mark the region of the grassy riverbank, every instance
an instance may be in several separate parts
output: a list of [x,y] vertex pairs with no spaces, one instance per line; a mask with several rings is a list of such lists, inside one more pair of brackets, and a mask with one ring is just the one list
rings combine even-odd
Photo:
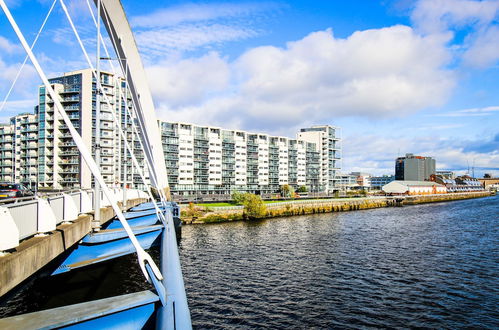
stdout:
[[[288,216],[321,213],[341,212],[386,207],[421,204],[426,203],[442,202],[491,196],[489,192],[472,192],[468,193],[459,193],[436,195],[393,197],[373,197],[315,200],[284,201],[286,202],[274,201],[265,203],[266,209],[265,214],[260,219]],[[208,204],[191,206],[190,210],[183,210],[182,215],[182,222],[189,224],[196,224],[248,220],[243,208],[239,206],[229,203],[212,203]]]

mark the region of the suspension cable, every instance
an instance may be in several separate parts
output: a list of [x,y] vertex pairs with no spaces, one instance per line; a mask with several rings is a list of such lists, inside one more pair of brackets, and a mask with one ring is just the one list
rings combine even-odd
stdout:
[[[15,77],[1,105],[0,106],[0,111],[2,111],[6,104],[8,99],[9,98],[12,91],[29,57],[25,56],[24,60],[21,66],[17,72]],[[35,38],[30,47],[31,51],[33,49],[51,13],[57,1],[58,0],[54,0],[41,26]]]
[[[90,68],[95,74],[95,70],[86,50],[76,29],[68,11],[65,5],[63,0],[59,0],[73,31],[84,54],[84,56]],[[132,161],[147,188],[148,187],[147,191],[151,199],[154,201],[150,187],[148,186],[139,164],[134,154],[127,141],[123,140],[126,146],[131,155]],[[102,93],[104,97],[104,100],[111,111],[114,123],[118,123],[118,119],[115,110],[112,106],[108,97],[106,94],[100,81],[100,77],[96,77],[96,81],[97,87]],[[163,214],[159,209],[155,203],[153,203],[157,214],[163,224],[166,224],[166,220]],[[122,129],[118,125],[118,130],[120,137],[124,139],[125,137]]]
[[75,143],[80,151],[82,157],[90,169],[96,180],[99,180],[105,195],[110,202],[113,209],[130,239],[137,253],[139,265],[144,275],[148,281],[152,282],[150,277],[146,268],[146,263],[150,265],[154,274],[158,279],[162,280],[163,276],[149,254],[143,249],[138,241],[115,200],[113,194],[105,182],[99,168],[93,159],[91,153],[80,135],[73,125],[62,105],[55,91],[46,76],[37,59],[29,47],[25,39],[16,22],[12,16],[4,0],[0,0],[0,4],[18,38],[29,57],[54,103],[55,108],[60,115],[67,126],[72,136]]
[[[154,184],[159,194],[159,196],[163,204],[166,206],[167,199],[163,191],[159,188],[157,184]],[[97,24],[95,16],[91,6],[89,0],[87,0],[86,3],[95,26],[97,26]],[[109,52],[106,44],[103,38],[100,34],[100,40],[102,44],[108,58],[110,58]],[[140,137],[138,130],[136,130],[136,134],[140,143],[142,150],[145,150]],[[113,45],[116,46],[116,42],[113,35],[111,33],[110,38]],[[135,104],[135,101],[132,97],[132,105],[136,106],[131,109],[136,111],[137,107]],[[113,62],[110,62],[110,65],[113,72],[116,72]],[[149,168],[154,165],[150,163],[148,158],[146,157],[147,164]],[[123,68],[123,66],[122,71],[126,72],[126,75],[128,76],[128,72],[127,67]],[[104,15],[108,21],[109,19],[107,15],[107,11],[104,11]],[[154,173],[150,170],[148,174],[154,176]],[[126,60],[126,55],[125,58],[125,65],[128,66]],[[141,168],[137,168],[140,175]],[[128,90],[128,82],[126,85],[126,90]],[[134,127],[134,123],[132,119],[132,127]],[[128,77],[124,77],[127,82]],[[129,109],[125,109],[125,111],[129,111]],[[133,134],[133,128],[132,129],[132,136]],[[122,65],[120,60],[121,67]],[[157,179],[154,181],[157,182]],[[146,182],[143,183],[146,184]]]

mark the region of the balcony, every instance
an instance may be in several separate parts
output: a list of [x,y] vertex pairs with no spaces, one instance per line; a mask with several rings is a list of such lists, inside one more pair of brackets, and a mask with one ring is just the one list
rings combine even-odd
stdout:
[[74,88],[70,88],[64,89],[65,90],[58,93],[62,94],[71,94],[78,93],[80,92],[80,88],[79,87],[75,87]]
[[61,99],[61,102],[79,102],[80,100],[79,96],[66,96]]

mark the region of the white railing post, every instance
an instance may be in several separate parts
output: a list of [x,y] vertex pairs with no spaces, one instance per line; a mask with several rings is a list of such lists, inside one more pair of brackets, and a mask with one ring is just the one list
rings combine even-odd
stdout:
[[55,230],[57,221],[56,217],[50,205],[47,200],[40,198],[37,199],[38,203],[37,220],[37,229],[38,235],[42,235],[45,233]]
[[64,202],[63,211],[63,221],[65,222],[69,222],[77,219],[78,217],[78,210],[71,196],[63,193],[63,204]]
[[93,209],[92,205],[92,201],[87,192],[83,191],[80,191],[80,208],[79,213],[88,213],[92,211]]
[[19,231],[15,223],[13,218],[8,209],[8,208],[0,206],[0,257],[4,251],[17,247],[19,244]]

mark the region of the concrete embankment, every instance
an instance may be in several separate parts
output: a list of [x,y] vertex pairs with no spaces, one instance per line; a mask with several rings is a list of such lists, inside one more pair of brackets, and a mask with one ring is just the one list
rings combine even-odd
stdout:
[[[377,208],[419,204],[426,203],[443,202],[491,196],[491,192],[472,192],[468,193],[456,193],[436,195],[408,196],[399,196],[352,198],[317,200],[296,201],[266,204],[266,213],[261,219],[288,216],[321,213],[339,212]],[[220,207],[218,208],[211,208],[210,211],[195,217],[183,217],[183,222],[187,224],[196,224],[244,220],[247,218],[242,207]]]
[[[70,223],[60,225],[53,231],[42,237],[33,237],[25,240],[11,253],[4,256],[0,257],[0,297],[46,265],[79,241],[91,231],[91,225],[93,218],[93,214],[83,214]],[[101,208],[101,224],[104,224],[115,216],[113,209],[110,207]],[[128,200],[126,208],[128,209],[146,201],[146,199],[139,199]]]

